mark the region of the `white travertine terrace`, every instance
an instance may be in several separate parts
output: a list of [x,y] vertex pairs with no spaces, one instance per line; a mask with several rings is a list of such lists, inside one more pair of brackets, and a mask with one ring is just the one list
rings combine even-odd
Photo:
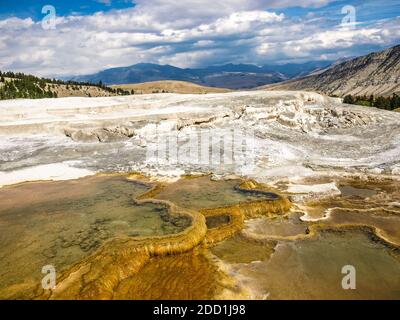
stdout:
[[61,163],[57,163],[41,165],[26,168],[9,172],[0,172],[0,188],[4,185],[9,185],[16,184],[22,182],[44,180],[53,180],[51,181],[76,179],[95,174],[93,172],[86,169],[72,167],[73,163],[71,164],[63,162]]
[[[367,107],[344,105],[340,100],[309,92],[273,91],[250,91],[241,92],[195,95],[167,94],[138,95],[119,97],[95,98],[71,98],[0,101],[0,172],[8,177],[16,170],[74,160],[77,168],[93,171],[139,171],[160,176],[174,176],[183,172],[212,172],[223,175],[234,174],[255,178],[260,181],[270,181],[274,179],[303,177],[325,172],[344,172],[398,175],[400,163],[400,113],[391,112]],[[245,133],[252,131],[255,149],[247,155],[247,164],[199,163],[194,160],[175,163],[155,163],[148,158],[149,150],[160,148],[160,137],[177,131],[182,142],[192,134],[194,130],[208,130],[211,136],[225,136],[235,129]]]

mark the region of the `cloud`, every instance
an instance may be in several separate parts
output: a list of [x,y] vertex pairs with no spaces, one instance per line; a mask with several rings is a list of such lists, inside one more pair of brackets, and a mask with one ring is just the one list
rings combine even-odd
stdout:
[[12,18],[0,20],[0,70],[12,70],[48,76],[61,76],[96,72],[105,68],[130,65],[141,62],[166,63],[182,67],[194,67],[231,62],[236,63],[253,63],[262,64],[274,62],[301,61],[313,59],[338,58],[342,55],[355,55],[372,46],[382,47],[394,44],[400,39],[399,18],[395,18],[376,22],[368,25],[360,24],[354,29],[341,28],[339,19],[336,24],[314,15],[300,19],[295,19],[277,12],[278,8],[296,5],[315,8],[328,4],[328,0],[279,1],[269,0],[188,0],[184,1],[148,0],[137,0],[135,6],[128,9],[99,12],[89,16],[69,16],[57,18],[57,26],[55,30],[43,30],[40,21],[35,22],[31,19]]
[[25,29],[31,27],[34,23],[34,22],[31,18],[21,19],[14,17],[10,18],[9,18],[2,20],[0,20],[0,30],[4,31],[7,30],[18,30]]

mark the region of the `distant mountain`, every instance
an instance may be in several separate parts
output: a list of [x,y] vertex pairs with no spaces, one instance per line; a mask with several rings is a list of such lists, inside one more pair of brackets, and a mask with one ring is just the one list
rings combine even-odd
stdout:
[[264,88],[279,90],[307,90],[320,92],[331,95],[344,96],[348,94],[361,96],[363,95],[388,96],[394,93],[400,94],[400,45],[378,52],[373,53],[343,62],[328,69],[321,73],[312,75],[298,79],[288,81],[275,85],[265,86]]
[[307,76],[310,75],[315,75],[320,74],[328,70],[329,69],[334,67],[342,63],[356,58],[356,57],[352,56],[354,57],[344,57],[336,60],[327,66],[325,67],[316,68],[315,70],[306,74],[301,75],[301,77]]
[[233,89],[247,89],[282,81],[309,73],[317,69],[328,66],[331,62],[308,62],[304,64],[268,65],[260,67],[252,64],[227,64],[219,66],[212,66],[205,68],[192,69],[188,68],[183,69],[169,65],[162,65],[147,63],[141,63],[126,67],[122,67],[109,69],[93,74],[68,78],[68,80],[82,81],[94,83],[102,82],[107,85],[130,84],[134,84],[153,81],[168,80],[186,81],[205,86]]
[[93,83],[97,83],[101,81],[105,84],[109,85],[131,83],[137,83],[161,80],[175,80],[198,81],[198,77],[192,73],[188,72],[183,69],[167,65],[161,65],[146,63],[142,63],[131,66],[108,69],[95,74],[80,76],[72,78],[72,80],[85,81]]
[[263,66],[263,70],[271,70],[282,73],[288,78],[292,78],[297,77],[304,76],[321,69],[328,68],[332,65],[332,61],[311,61],[304,63],[300,64],[296,64],[292,63],[279,65],[267,65]]
[[264,73],[258,73],[236,72],[222,72],[220,73],[215,73],[209,74],[201,78],[201,82],[197,82],[200,84],[212,87],[226,88],[233,89],[249,89],[257,87],[262,83],[265,84],[280,82],[287,79],[284,75],[276,72]]

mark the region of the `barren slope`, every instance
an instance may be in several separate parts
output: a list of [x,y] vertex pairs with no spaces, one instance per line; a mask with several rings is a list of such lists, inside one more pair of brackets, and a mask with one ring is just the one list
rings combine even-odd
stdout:
[[343,96],[347,94],[356,95],[363,95],[388,96],[394,93],[400,94],[400,45],[379,52],[373,53],[342,63],[319,74],[306,77],[274,85],[269,85],[262,87],[272,90],[304,90],[315,91],[331,95]]
[[134,90],[135,94],[162,93],[178,93],[187,94],[194,93],[192,94],[215,93],[220,93],[232,91],[228,89],[209,87],[204,86],[184,81],[180,81],[166,80],[164,81],[160,81],[148,82],[136,84],[130,84],[114,85],[110,87],[115,88],[121,88],[125,90]]

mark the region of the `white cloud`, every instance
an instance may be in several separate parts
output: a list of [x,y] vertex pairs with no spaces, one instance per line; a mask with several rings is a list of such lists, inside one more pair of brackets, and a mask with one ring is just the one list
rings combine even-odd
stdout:
[[215,54],[216,54],[215,50],[213,51],[205,50],[201,50],[199,51],[183,52],[174,54],[170,56],[163,56],[163,57],[159,59],[159,63],[164,64],[169,64],[183,68],[190,67],[197,64],[202,61],[206,61]]
[[10,18],[9,18],[2,20],[0,20],[0,30],[4,31],[9,30],[18,30],[31,27],[34,23],[32,19],[31,18],[21,19],[14,17]]
[[193,46],[196,47],[205,47],[213,45],[215,42],[211,40],[202,40],[195,42]]
[[129,65],[140,62],[167,63],[183,67],[198,66],[229,62],[238,62],[264,64],[275,60],[284,61],[296,59],[312,59],[316,57],[334,57],[339,54],[348,53],[359,45],[374,45],[384,46],[395,44],[400,38],[399,19],[383,21],[370,26],[357,25],[354,30],[328,26],[324,21],[311,16],[311,19],[293,20],[275,12],[273,8],[293,5],[317,7],[326,4],[328,0],[279,1],[267,0],[189,0],[185,1],[149,0],[137,0],[137,6],[129,9],[98,13],[88,16],[78,16],[58,17],[56,30],[43,30],[40,22],[35,22],[31,19],[8,18],[0,21],[0,69],[20,71],[42,75],[63,75],[91,73],[109,67]]
[[356,46],[376,44],[377,45],[384,45],[392,43],[394,44],[396,40],[400,39],[400,24],[391,22],[381,25],[365,28],[347,28],[341,27],[330,30],[320,31],[308,36],[295,40],[284,43],[282,50],[287,56],[298,57],[304,57],[311,56],[313,52],[326,50],[347,49],[351,48],[356,45]]
[[216,21],[214,25],[212,25],[210,29],[219,34],[221,33],[226,34],[234,33],[239,32],[247,32],[257,26],[274,22],[281,22],[284,18],[284,14],[277,15],[276,13],[272,13],[264,11],[246,11],[244,12],[238,12],[232,13],[229,17],[225,18],[221,18]]

